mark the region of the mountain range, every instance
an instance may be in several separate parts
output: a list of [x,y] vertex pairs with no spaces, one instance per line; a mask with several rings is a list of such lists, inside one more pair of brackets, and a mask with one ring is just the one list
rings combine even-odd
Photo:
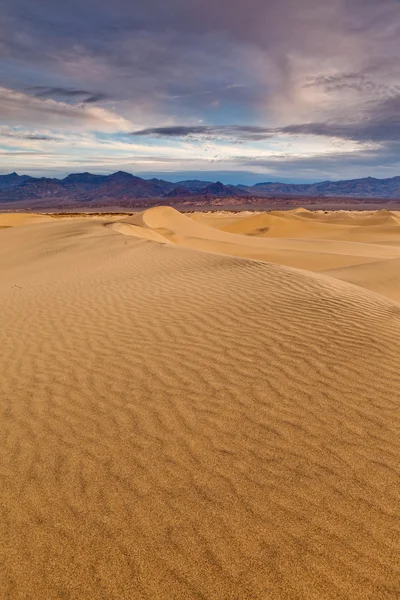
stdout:
[[267,198],[277,200],[303,198],[341,198],[389,200],[400,199],[400,176],[387,179],[367,178],[342,181],[327,181],[310,184],[299,184],[272,182],[262,182],[252,186],[238,185],[225,185],[220,182],[193,180],[187,180],[174,183],[160,179],[145,179],[121,171],[108,175],[98,175],[85,172],[71,174],[62,179],[13,174],[0,175],[0,205],[2,209],[35,207],[42,208],[120,206],[126,207],[147,206],[158,204],[191,204],[196,205],[217,203],[231,204],[260,202]]

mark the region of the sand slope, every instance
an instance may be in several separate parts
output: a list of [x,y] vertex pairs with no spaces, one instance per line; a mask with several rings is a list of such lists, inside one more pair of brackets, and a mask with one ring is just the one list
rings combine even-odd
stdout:
[[48,222],[52,220],[50,216],[41,214],[31,213],[0,213],[0,228],[12,227],[45,222]]
[[[396,300],[400,297],[400,274],[396,266],[400,255],[400,222],[397,213],[382,211],[371,213],[310,213],[304,209],[282,212],[230,215],[223,214],[209,215],[196,214],[192,216],[182,214],[170,207],[154,207],[111,226],[118,231],[158,241],[166,241],[182,247],[264,261],[327,274],[356,284]],[[358,266],[366,266],[359,271]]]
[[330,276],[362,287],[379,293],[400,302],[400,259],[392,259],[363,264],[340,269],[340,268],[325,271],[325,273]]
[[107,222],[53,222],[0,231],[0,355],[3,373],[0,382],[0,530],[0,587],[2,598],[47,599],[123,599],[373,600],[396,599],[400,593],[399,458],[400,434],[400,304],[334,278],[266,263],[192,250],[134,236],[132,226],[157,232],[176,226],[155,213],[142,215],[120,231]]

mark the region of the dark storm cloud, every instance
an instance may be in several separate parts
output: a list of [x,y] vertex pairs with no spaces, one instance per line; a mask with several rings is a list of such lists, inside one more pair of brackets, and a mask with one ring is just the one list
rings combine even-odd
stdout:
[[40,98],[59,98],[63,100],[69,100],[67,99],[77,100],[83,103],[93,103],[98,102],[107,98],[107,95],[103,93],[94,93],[83,90],[69,89],[61,87],[33,86],[26,88],[28,92],[32,92],[35,97]]
[[172,138],[175,137],[194,137],[199,136],[206,137],[210,139],[227,138],[234,138],[253,141],[265,139],[274,136],[274,130],[255,126],[237,125],[229,125],[225,126],[178,126],[151,128],[144,129],[133,132],[131,135],[135,136],[160,137]]
[[137,136],[149,136],[172,137],[186,137],[191,135],[206,134],[210,133],[215,128],[204,126],[175,126],[171,127],[150,128],[141,130],[133,132],[132,135]]

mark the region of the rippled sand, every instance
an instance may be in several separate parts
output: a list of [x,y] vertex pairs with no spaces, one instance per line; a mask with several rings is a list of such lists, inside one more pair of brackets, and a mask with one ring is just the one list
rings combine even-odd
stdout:
[[16,227],[19,219],[0,230],[0,396],[0,597],[10,599],[67,599],[376,600],[400,597],[400,465],[400,275],[400,221],[396,213],[309,213],[305,211],[251,215],[183,215],[162,206],[125,219],[52,219]]

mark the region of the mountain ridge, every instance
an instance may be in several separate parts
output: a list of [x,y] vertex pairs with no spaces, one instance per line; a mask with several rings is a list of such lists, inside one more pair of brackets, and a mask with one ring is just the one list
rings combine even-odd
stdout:
[[239,185],[226,185],[219,181],[215,182],[196,180],[186,180],[175,182],[155,178],[145,179],[123,171],[118,171],[108,175],[93,174],[88,172],[70,174],[63,178],[35,177],[13,173],[0,175],[0,205],[26,204],[42,202],[46,206],[64,206],[68,204],[80,206],[92,205],[122,205],[133,206],[142,202],[149,204],[159,204],[163,200],[177,203],[183,201],[206,204],[218,199],[237,204],[239,199],[256,201],[264,199],[295,198],[334,198],[390,200],[400,199],[400,176],[383,179],[371,177],[347,180],[317,182],[304,184],[273,182],[261,182],[251,186]]

